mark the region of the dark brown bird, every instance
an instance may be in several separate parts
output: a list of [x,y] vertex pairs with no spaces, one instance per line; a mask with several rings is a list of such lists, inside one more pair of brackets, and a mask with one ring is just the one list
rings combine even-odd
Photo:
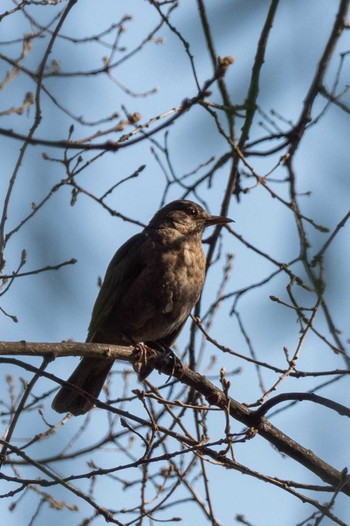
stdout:
[[[167,348],[173,344],[201,293],[205,277],[205,258],[202,248],[201,240],[204,229],[211,225],[222,225],[233,221],[225,217],[209,215],[200,205],[187,200],[176,200],[165,206],[157,212],[143,231],[132,237],[119,248],[108,266],[104,280],[94,306],[86,342],[126,345],[134,345],[143,342],[152,347],[152,343]],[[114,359],[98,358],[83,358],[68,380],[94,397],[98,396],[113,364]],[[62,386],[51,404],[53,409],[60,413],[70,412],[75,415],[85,414],[94,405],[77,391],[67,386]]]

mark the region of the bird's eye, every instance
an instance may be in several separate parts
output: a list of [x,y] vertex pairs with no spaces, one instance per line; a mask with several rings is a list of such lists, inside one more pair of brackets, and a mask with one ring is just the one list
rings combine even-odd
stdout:
[[194,217],[196,217],[198,213],[197,211],[198,210],[193,207],[190,207],[189,210],[189,214]]

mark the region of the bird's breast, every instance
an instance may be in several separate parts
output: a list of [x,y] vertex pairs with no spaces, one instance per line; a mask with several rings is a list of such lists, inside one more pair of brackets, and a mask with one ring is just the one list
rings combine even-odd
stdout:
[[199,298],[203,286],[205,275],[205,258],[203,253],[200,239],[190,239],[162,244],[153,241],[140,256],[144,264],[143,269],[130,285],[126,293],[116,307],[111,317],[111,326],[120,328],[132,341],[147,341],[158,340],[166,337],[178,329],[186,319]]
[[189,240],[182,243],[181,249],[172,250],[165,254],[162,259],[161,266],[162,291],[161,300],[163,313],[172,314],[176,317],[186,318],[194,305],[198,299],[202,289],[205,276],[205,259],[200,242]]

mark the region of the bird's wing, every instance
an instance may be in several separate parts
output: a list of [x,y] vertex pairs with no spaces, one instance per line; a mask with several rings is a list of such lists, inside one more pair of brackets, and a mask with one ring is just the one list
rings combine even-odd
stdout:
[[94,306],[88,331],[87,341],[93,341],[94,336],[103,324],[113,308],[120,300],[126,292],[129,287],[143,269],[145,267],[145,263],[140,256],[140,247],[148,240],[148,236],[144,231],[132,237],[119,248],[113,257],[107,269],[106,274]]

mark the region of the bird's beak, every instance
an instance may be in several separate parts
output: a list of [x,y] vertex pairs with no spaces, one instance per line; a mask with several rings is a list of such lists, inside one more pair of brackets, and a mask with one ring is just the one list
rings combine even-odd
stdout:
[[205,224],[206,228],[207,226],[216,225],[224,225],[231,222],[234,222],[234,220],[226,217],[220,216],[209,216],[206,220]]

